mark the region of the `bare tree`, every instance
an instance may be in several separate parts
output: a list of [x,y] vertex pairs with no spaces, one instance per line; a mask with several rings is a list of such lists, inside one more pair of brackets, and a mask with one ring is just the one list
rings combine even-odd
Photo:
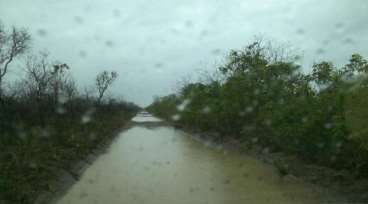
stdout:
[[109,72],[107,71],[103,71],[96,76],[96,86],[98,93],[98,99],[97,97],[98,103],[100,103],[104,95],[107,90],[116,79],[118,76],[117,72],[113,71]]
[[35,92],[37,98],[40,99],[46,94],[47,90],[50,86],[52,78],[51,66],[47,58],[48,58],[48,54],[44,52],[42,52],[38,55],[33,55],[27,56],[26,62],[25,64],[25,68],[27,75],[27,80],[28,86],[32,89],[31,92]]
[[83,98],[84,98],[88,101],[93,100],[95,93],[95,87],[91,86],[87,86],[89,87],[84,87],[83,90],[83,95],[82,93]]
[[66,64],[58,63],[51,63],[48,59],[48,54],[45,52],[41,52],[37,55],[31,55],[26,58],[25,68],[27,75],[26,81],[29,91],[32,96],[36,96],[37,100],[39,100],[47,95],[51,95],[55,104],[61,102],[72,99],[76,94],[77,90],[75,82],[71,76],[67,71],[70,67]]
[[6,32],[1,24],[0,25],[0,99],[2,95],[2,84],[5,76],[8,72],[9,66],[12,61],[17,57],[25,52],[29,46],[30,39],[30,35],[28,33],[25,29],[20,29],[13,27],[11,31],[10,32]]
[[78,94],[77,87],[75,80],[69,75],[68,75],[62,87],[62,89],[66,96],[68,101],[72,100]]

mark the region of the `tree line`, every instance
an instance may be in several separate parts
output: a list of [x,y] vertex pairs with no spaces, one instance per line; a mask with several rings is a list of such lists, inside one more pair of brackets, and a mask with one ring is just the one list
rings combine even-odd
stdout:
[[[75,162],[85,158],[98,147],[108,142],[125,123],[138,111],[139,107],[132,103],[106,96],[107,91],[118,77],[118,73],[114,71],[102,71],[95,78],[95,86],[93,90],[86,89],[81,91],[77,87],[77,83],[70,72],[71,68],[68,64],[50,60],[48,52],[36,52],[29,47],[32,41],[31,36],[26,29],[16,28],[7,29],[0,23],[0,203],[35,203],[40,192],[54,192],[59,171],[65,171],[73,175],[72,169]],[[10,71],[14,68],[23,70],[24,77],[13,81],[8,78]],[[19,65],[14,67],[16,60]]]
[[158,98],[146,109],[158,116],[182,126],[201,131],[215,132],[212,137],[218,141],[235,140],[246,146],[258,145],[267,148],[271,152],[283,152],[297,154],[306,161],[338,169],[348,170],[356,178],[368,176],[368,129],[365,124],[368,118],[368,80],[367,76],[368,68],[368,60],[358,54],[353,54],[345,66],[338,67],[328,61],[315,62],[309,73],[303,73],[297,62],[298,56],[283,49],[277,49],[271,44],[261,40],[257,40],[243,49],[230,51],[224,64],[217,69],[215,74],[211,73],[207,76],[208,80],[198,82],[186,83],[177,93]]

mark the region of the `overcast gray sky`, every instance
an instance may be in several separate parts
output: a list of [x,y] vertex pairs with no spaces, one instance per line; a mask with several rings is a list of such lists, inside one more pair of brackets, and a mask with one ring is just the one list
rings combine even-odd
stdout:
[[[224,55],[231,49],[241,48],[251,41],[256,34],[284,43],[289,43],[303,55],[302,63],[307,70],[314,61],[321,59],[331,60],[339,64],[345,63],[353,52],[358,52],[368,58],[368,0],[218,0],[129,0],[0,0],[0,20],[7,26],[15,25],[28,28],[33,37],[32,49],[39,50],[48,49],[53,59],[68,63],[72,68],[73,75],[81,86],[92,85],[95,74],[102,70],[117,70],[120,76],[111,92],[141,105],[150,104],[153,95],[164,95],[172,92],[176,82],[183,77],[194,75],[201,69],[214,70],[215,65],[223,61]],[[13,71],[13,77],[19,72]]]

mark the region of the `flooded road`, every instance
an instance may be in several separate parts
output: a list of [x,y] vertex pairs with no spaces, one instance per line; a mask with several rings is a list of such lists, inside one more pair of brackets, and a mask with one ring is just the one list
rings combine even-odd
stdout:
[[[86,204],[142,204],[146,203],[155,204],[215,204],[272,203],[289,204],[306,203],[325,203],[322,196],[312,186],[298,182],[290,182],[281,179],[274,168],[257,160],[237,153],[225,152],[219,148],[210,147],[195,140],[186,133],[168,126],[161,125],[153,126],[137,125],[122,132],[111,146],[106,154],[101,155],[84,173],[80,180],[57,202],[61,204],[75,203]],[[136,123],[143,122],[156,123],[160,120],[149,115],[139,115],[133,119]]]

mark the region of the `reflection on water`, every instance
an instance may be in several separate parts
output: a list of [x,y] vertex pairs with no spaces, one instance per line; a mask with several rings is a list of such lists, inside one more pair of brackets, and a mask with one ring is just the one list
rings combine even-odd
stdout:
[[[235,153],[225,153],[221,150],[211,149],[192,139],[184,132],[168,127],[159,127],[151,129],[136,126],[123,132],[111,147],[107,154],[100,156],[91,167],[87,169],[82,177],[58,203],[60,204],[71,203],[92,204],[96,203],[113,204],[141,204],[145,203],[160,204],[195,204],[199,203],[218,204],[227,203],[231,204],[250,203],[309,203],[322,203],[321,198],[310,186],[300,183],[289,183],[280,179],[272,167],[254,159],[245,157]],[[134,121],[154,120],[148,116],[137,116]]]

